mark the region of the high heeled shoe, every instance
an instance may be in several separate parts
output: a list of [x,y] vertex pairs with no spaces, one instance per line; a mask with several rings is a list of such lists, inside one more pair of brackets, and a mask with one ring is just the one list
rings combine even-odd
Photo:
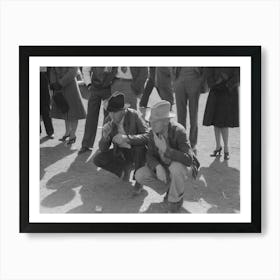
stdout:
[[65,135],[59,139],[58,140],[62,142],[65,142],[66,140],[70,135]]
[[222,147],[218,148],[220,149],[214,150],[212,154],[210,154],[210,157],[217,157],[221,155]]
[[69,138],[69,139],[66,144],[69,145],[74,144],[76,141],[76,135],[75,137]]
[[230,159],[229,154],[229,152],[224,152],[224,160],[229,160]]

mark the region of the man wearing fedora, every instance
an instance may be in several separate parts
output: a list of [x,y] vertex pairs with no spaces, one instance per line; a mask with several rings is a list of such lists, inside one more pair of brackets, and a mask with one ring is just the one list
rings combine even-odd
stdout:
[[187,177],[191,176],[196,178],[199,167],[199,163],[193,153],[187,139],[186,131],[183,126],[175,122],[171,122],[170,119],[175,116],[170,110],[170,102],[162,100],[153,106],[151,110],[151,114],[149,119],[152,129],[149,133],[148,146],[146,157],[147,164],[138,170],[135,175],[135,179],[139,184],[148,186],[154,188],[160,192],[166,192],[165,200],[168,200],[169,212],[178,212],[182,205],[185,188],[188,184]]
[[[124,102],[124,94],[116,91],[108,101],[106,110],[110,113],[109,114],[105,121],[102,131],[102,136],[98,146],[100,151],[94,158],[95,165],[111,172],[122,178],[124,180],[129,180],[130,172],[133,169],[137,170],[145,164],[145,156],[148,133],[148,129],[145,123],[136,110],[128,108],[127,107]],[[141,187],[137,182],[134,189],[137,193],[141,191]],[[113,144],[113,148],[109,147]]]

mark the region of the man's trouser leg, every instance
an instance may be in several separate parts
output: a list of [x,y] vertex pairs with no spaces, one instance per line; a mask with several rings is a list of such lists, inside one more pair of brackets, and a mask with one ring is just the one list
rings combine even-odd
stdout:
[[189,95],[189,105],[190,123],[190,129],[189,138],[191,146],[192,147],[196,147],[197,143],[198,133],[198,112],[199,96],[200,96],[199,92],[192,93],[194,94]]
[[187,185],[187,180],[189,176],[191,176],[190,172],[191,172],[189,168],[178,162],[172,162],[170,166],[169,165],[170,177],[171,181],[168,196],[168,201],[171,202],[176,202],[180,201],[181,198],[183,198],[186,185]]
[[135,179],[135,174],[137,170],[145,165],[146,157],[146,150],[147,150],[145,146],[136,146],[134,147],[133,148],[133,153],[134,171],[134,177]]
[[48,104],[46,103],[39,107],[41,107],[41,114],[42,118],[46,131],[47,135],[51,136],[54,132],[53,124],[52,123],[52,119],[50,117],[50,108]]
[[[154,77],[150,77],[147,82],[145,86],[144,91],[139,104],[140,107],[147,107],[148,101],[149,103],[149,98],[155,85]],[[154,68],[156,67],[151,67]]]
[[157,179],[155,172],[150,169],[147,165],[145,165],[136,171],[135,176],[136,181],[142,185],[144,185],[150,187],[156,191],[161,194],[163,194],[168,191],[169,185],[170,184],[165,184],[164,182]]
[[174,85],[174,86],[176,101],[177,113],[177,117],[178,123],[182,124],[186,129],[186,125],[187,107],[187,99],[184,84],[181,80]]
[[174,103],[174,99],[172,90],[164,88],[157,87],[157,90],[159,95],[162,100],[166,100],[166,101],[170,102],[171,106],[171,108]]
[[101,102],[101,97],[95,94],[95,92],[91,92],[91,95],[88,102],[88,108],[85,126],[84,137],[83,135],[82,145],[83,147],[92,148],[94,144],[98,124],[99,114]]
[[111,87],[112,95],[115,91],[119,91],[123,93],[124,94],[125,102],[126,103],[130,104],[130,107],[133,109],[137,110],[137,97],[131,87],[131,80],[117,79],[116,78]]
[[128,151],[122,151],[123,158],[120,154],[116,155],[114,149],[110,149],[110,150],[98,153],[94,158],[93,161],[95,165],[115,174],[120,178],[128,164],[132,164],[132,160],[131,151],[130,149],[123,149]]
[[45,73],[40,73],[40,113],[42,117],[43,122],[46,130],[47,135],[52,135],[54,132],[51,116],[50,118],[50,98],[48,85],[48,81]]

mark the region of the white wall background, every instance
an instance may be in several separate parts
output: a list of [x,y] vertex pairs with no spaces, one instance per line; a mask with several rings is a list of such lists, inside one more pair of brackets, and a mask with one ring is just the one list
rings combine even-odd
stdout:
[[[1,148],[0,157],[1,168],[0,181],[0,279],[137,279],[280,279],[279,190],[279,64],[280,38],[279,22],[280,4],[278,0],[252,1],[247,0],[241,1],[128,1],[121,2],[111,1],[10,1],[0,1],[1,70],[0,93]],[[180,234],[176,235],[142,234],[19,234],[19,212],[18,105],[18,45],[99,45],[97,44],[144,45],[262,45],[262,144],[263,234]]]

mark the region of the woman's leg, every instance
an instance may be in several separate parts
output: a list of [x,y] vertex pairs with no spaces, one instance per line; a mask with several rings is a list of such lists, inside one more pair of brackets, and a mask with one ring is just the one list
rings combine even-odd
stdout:
[[228,144],[229,132],[229,128],[227,127],[223,128],[221,128],[221,131],[224,144],[224,152],[227,153],[229,152]]
[[65,122],[65,132],[64,136],[68,136],[70,133],[70,124],[69,120],[66,119]]
[[214,126],[215,137],[216,143],[216,150],[219,150],[221,146],[221,128]]
[[71,120],[70,123],[70,139],[75,138],[76,136],[76,132],[78,124],[78,120]]

